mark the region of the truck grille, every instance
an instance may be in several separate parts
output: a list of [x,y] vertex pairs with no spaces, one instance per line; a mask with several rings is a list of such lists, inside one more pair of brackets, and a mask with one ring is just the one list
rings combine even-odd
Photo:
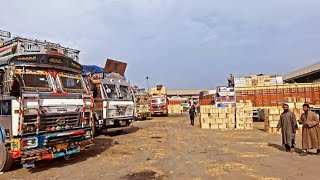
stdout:
[[[41,116],[40,123],[40,130],[46,130],[49,126],[49,128],[54,127],[61,125],[65,126],[68,125],[72,127],[76,127],[79,126],[80,120],[80,113],[76,112],[72,113],[64,114],[43,115]],[[64,124],[61,124],[62,123]]]
[[[55,127],[61,125],[65,126],[68,125],[72,127],[77,127],[80,125],[81,119],[81,114],[77,112],[71,112],[73,113],[63,114],[53,114],[41,115],[40,118],[40,129],[41,131],[45,131],[48,127],[50,128]],[[27,126],[29,126],[37,121],[37,115],[26,115],[24,118],[24,123],[28,123],[29,125]],[[85,121],[90,122],[90,112],[85,112],[85,117],[84,115]]]
[[157,105],[153,105],[155,106],[152,106],[155,112],[156,111],[163,111],[163,106]]

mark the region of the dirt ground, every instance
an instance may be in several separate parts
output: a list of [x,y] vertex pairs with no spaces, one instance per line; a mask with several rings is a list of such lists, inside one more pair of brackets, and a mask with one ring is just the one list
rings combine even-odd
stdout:
[[284,179],[319,179],[319,166],[320,156],[317,156],[312,153],[306,157],[301,157],[297,154],[300,150],[301,142],[301,135],[298,134],[297,145],[298,143],[297,153],[288,153],[283,151],[280,135],[271,135],[266,133],[260,129],[264,124],[256,123],[255,130],[241,130],[231,131],[209,130],[200,129],[198,122],[195,127],[190,126],[187,115],[181,116],[171,116],[164,118],[161,117],[146,121],[134,122],[132,130],[128,130],[122,135],[101,135],[95,139],[95,144],[90,151],[84,151],[79,154],[73,156],[68,160],[60,159],[37,162],[36,168],[29,170],[23,169],[18,166],[11,171],[0,175],[0,179],[84,179],[88,180],[93,179],[126,179],[130,180],[147,179],[182,179],[186,180],[193,179],[197,180],[206,179],[263,179],[267,180]]

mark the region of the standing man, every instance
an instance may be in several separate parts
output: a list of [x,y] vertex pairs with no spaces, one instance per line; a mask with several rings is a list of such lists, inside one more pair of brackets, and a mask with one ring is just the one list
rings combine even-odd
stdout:
[[193,104],[189,110],[189,113],[190,117],[191,125],[194,126],[194,121],[196,114],[196,110],[194,105]]
[[228,87],[234,87],[234,76],[231,74],[230,74],[227,79],[228,81]]
[[317,154],[320,155],[320,132],[319,119],[316,113],[312,112],[310,109],[310,108],[309,104],[304,104],[303,107],[304,114],[302,114],[300,119],[299,124],[301,124],[303,125],[302,130],[302,144],[303,154],[302,152],[301,156],[306,156],[307,154],[307,150],[312,149],[317,149]]
[[297,126],[296,117],[294,113],[290,111],[289,112],[289,108],[288,104],[284,104],[283,107],[283,111],[280,117],[280,119],[277,126],[278,130],[281,129],[282,137],[282,143],[286,149],[287,152],[294,152],[295,144],[295,137],[296,131],[298,127]]
[[181,103],[180,108],[181,114],[183,114],[183,105]]

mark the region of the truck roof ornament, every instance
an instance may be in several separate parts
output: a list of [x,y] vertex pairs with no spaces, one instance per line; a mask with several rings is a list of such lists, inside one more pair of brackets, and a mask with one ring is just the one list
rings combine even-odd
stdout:
[[0,31],[0,37],[9,38],[11,38],[11,33],[7,31],[1,30]]
[[30,39],[17,36],[12,36],[11,32],[0,30],[0,37],[4,37],[6,39],[5,40],[2,45],[0,43],[0,51],[2,47],[5,48],[11,47],[15,49],[15,51],[11,51],[11,54],[25,55],[37,53],[44,54],[48,54],[64,56],[68,57],[72,59],[77,62],[79,61],[79,57],[80,51],[72,48],[64,47],[57,43],[54,43],[46,41],[47,40],[42,41],[35,39]]

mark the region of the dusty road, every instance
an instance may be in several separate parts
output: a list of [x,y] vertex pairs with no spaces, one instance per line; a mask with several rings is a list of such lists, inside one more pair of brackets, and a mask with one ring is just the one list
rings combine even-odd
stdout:
[[[312,155],[305,157],[300,157],[297,153],[291,154],[282,151],[279,135],[270,135],[258,129],[251,131],[226,131],[204,130],[197,127],[189,126],[188,116],[171,116],[167,118],[156,118],[152,120],[134,123],[134,128],[122,135],[118,136],[106,136],[102,135],[95,139],[95,145],[91,151],[86,151],[74,156],[69,160],[59,159],[51,161],[45,161],[37,163],[35,169],[29,170],[18,167],[10,172],[0,175],[0,179],[84,179],[88,180],[93,179],[127,179],[131,180],[138,179],[230,179],[319,179],[319,170],[320,156]],[[298,139],[298,147],[301,145],[300,136]]]

